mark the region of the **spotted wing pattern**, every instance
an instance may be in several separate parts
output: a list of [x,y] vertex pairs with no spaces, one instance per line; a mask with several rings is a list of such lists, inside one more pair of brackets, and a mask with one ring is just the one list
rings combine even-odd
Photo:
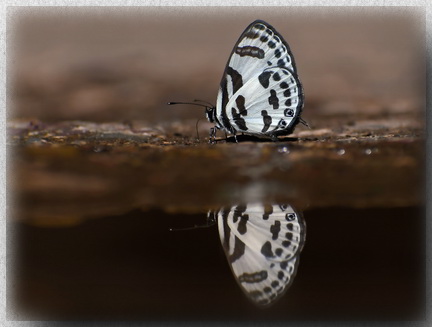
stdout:
[[241,132],[248,134],[273,136],[290,134],[298,122],[303,105],[303,89],[298,77],[294,58],[287,43],[273,27],[264,21],[258,20],[248,26],[235,45],[225,70],[218,93],[215,118],[216,126],[234,134]]
[[215,213],[217,219],[220,238],[227,258],[234,275],[241,288],[254,303],[261,305],[269,305],[282,296],[292,283],[299,263],[299,257],[305,238],[305,226],[300,216],[289,205],[273,205],[251,204],[222,209]]

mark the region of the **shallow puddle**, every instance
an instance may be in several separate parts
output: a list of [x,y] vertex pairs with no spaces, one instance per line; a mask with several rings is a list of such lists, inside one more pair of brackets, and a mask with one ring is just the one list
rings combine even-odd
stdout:
[[[32,319],[137,319],[149,321],[220,321],[225,320],[248,321],[335,320],[420,320],[424,313],[424,251],[423,232],[424,228],[423,211],[418,207],[361,209],[337,207],[302,211],[285,206],[274,206],[273,218],[284,220],[285,215],[277,215],[277,207],[295,213],[308,226],[301,235],[304,246],[296,258],[297,274],[293,274],[287,289],[269,305],[260,305],[241,288],[249,289],[251,283],[239,280],[230,268],[220,237],[221,230],[216,221],[208,220],[207,213],[187,214],[170,214],[160,210],[143,211],[135,210],[123,215],[89,220],[73,227],[49,228],[19,223],[13,224],[15,244],[15,266],[13,308],[23,316]],[[252,204],[241,208],[240,222],[249,213],[247,226],[264,221]],[[219,215],[212,218],[233,220],[234,207]],[[262,261],[249,257],[251,267],[257,271]],[[259,232],[255,240],[261,245],[266,239]],[[268,265],[261,270],[273,270]],[[194,226],[204,227],[187,229]]]
[[[43,130],[44,136],[35,143],[28,143],[27,130],[14,129],[10,141],[10,159],[14,167],[10,182],[10,217],[8,227],[10,269],[8,306],[12,318],[33,320],[61,319],[132,319],[148,321],[287,321],[308,320],[421,320],[425,314],[424,269],[424,139],[411,130],[373,135],[359,131],[351,135],[294,137],[275,142],[252,142],[246,139],[237,144],[221,141],[217,145],[189,142],[178,144],[174,136],[169,143],[137,140],[121,133],[108,140],[92,132],[70,136],[60,127],[54,125]],[[67,123],[63,125],[76,128],[77,123]]]

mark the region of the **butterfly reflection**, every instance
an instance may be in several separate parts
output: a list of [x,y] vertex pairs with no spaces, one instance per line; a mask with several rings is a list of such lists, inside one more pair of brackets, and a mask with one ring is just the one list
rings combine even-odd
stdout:
[[209,212],[208,219],[217,223],[222,245],[232,271],[238,283],[248,298],[258,305],[266,306],[273,303],[283,296],[292,283],[296,273],[299,262],[299,256],[305,240],[306,231],[305,224],[301,216],[290,205],[274,205],[250,204],[248,205],[240,205]]

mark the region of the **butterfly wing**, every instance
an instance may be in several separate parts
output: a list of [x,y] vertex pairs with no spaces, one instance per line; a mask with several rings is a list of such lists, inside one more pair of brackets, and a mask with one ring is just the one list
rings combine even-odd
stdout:
[[217,125],[223,127],[233,134],[238,131],[252,134],[277,135],[289,134],[298,122],[303,105],[303,88],[297,76],[295,61],[287,43],[273,27],[264,21],[257,20],[248,26],[242,34],[234,47],[224,73],[219,90],[216,108]]
[[261,305],[268,305],[282,296],[292,282],[295,275],[299,260],[299,256],[305,239],[305,228],[301,217],[289,206],[252,204],[247,206],[237,206],[230,209],[224,209],[218,212],[218,225],[221,241],[227,258],[234,275],[241,288],[252,301]]

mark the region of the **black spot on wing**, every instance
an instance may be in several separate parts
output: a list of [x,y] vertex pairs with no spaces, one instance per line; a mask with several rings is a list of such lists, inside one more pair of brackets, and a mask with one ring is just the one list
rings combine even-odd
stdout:
[[268,241],[266,242],[265,242],[261,249],[261,252],[265,257],[270,258],[275,256],[272,250],[272,247],[270,242]]
[[244,96],[240,95],[236,98],[236,104],[240,114],[244,116],[248,115],[247,114],[247,111],[245,107],[245,100]]
[[274,73],[273,76],[274,81],[279,81],[281,78],[279,74],[278,73]]
[[266,35],[262,35],[260,38],[260,41],[265,42],[269,41],[268,40],[268,37]]
[[244,235],[247,231],[247,223],[249,219],[249,216],[246,214],[245,214],[240,217],[240,221],[238,225],[238,232],[242,235]]
[[269,205],[265,205],[264,209],[263,220],[268,220],[269,216],[269,215],[273,213],[273,206]]
[[268,99],[269,104],[273,106],[273,109],[278,109],[279,107],[279,100],[277,96],[277,94],[275,90],[271,89],[270,92],[270,97]]
[[272,234],[272,238],[273,240],[277,240],[279,233],[281,229],[281,225],[280,221],[276,220],[274,224],[270,226],[270,231]]
[[280,82],[280,87],[283,89],[285,89],[289,87],[289,86],[286,82],[282,82],[281,84]]
[[279,59],[277,62],[277,66],[280,67],[284,67],[285,66],[285,62],[284,59]]
[[279,286],[279,282],[277,281],[273,281],[271,284],[271,285],[273,288],[277,288]]
[[228,259],[230,263],[232,263],[241,257],[242,257],[245,251],[245,245],[239,238],[235,237],[234,248],[233,252]]
[[272,41],[270,41],[267,43],[270,48],[273,49],[276,47],[276,43]]
[[268,274],[266,270],[262,270],[262,271],[251,273],[244,273],[238,277],[238,279],[240,282],[249,283],[258,283],[263,281],[268,278]]
[[291,99],[287,99],[285,102],[286,107],[287,106],[291,106],[292,102]]
[[225,78],[224,77],[221,83],[222,99],[222,107],[221,114],[222,118],[221,119],[221,123],[227,130],[232,132],[233,130],[229,120],[226,113],[226,105],[229,99],[227,88],[227,79]]
[[280,57],[282,54],[280,50],[278,49],[276,49],[274,53],[276,57],[276,58],[280,58]]
[[284,114],[286,117],[293,117],[294,113],[294,112],[293,110],[288,108],[289,109],[285,109]]
[[293,231],[293,227],[294,227],[293,223],[288,223],[287,225],[287,229],[291,231]]
[[[223,78],[221,83],[222,97],[222,124],[228,131],[233,132],[235,131],[230,122],[227,116],[226,110],[226,106],[229,100],[229,94],[228,96],[227,78]],[[226,75],[230,75],[232,83],[233,94],[244,85],[243,84],[242,75],[231,67],[227,65],[226,71]]]
[[233,222],[236,223],[237,223],[238,220],[243,214],[246,210],[246,205],[243,205],[241,204],[236,206],[233,212]]
[[265,52],[261,48],[253,46],[246,46],[242,47],[236,47],[235,52],[237,54],[241,56],[241,57],[246,56],[254,57],[256,58],[263,59],[265,55]]
[[283,249],[282,248],[278,248],[275,250],[275,254],[280,257],[282,255],[283,251]]
[[248,130],[245,119],[238,113],[234,107],[232,107],[232,115],[234,122],[239,128],[240,129],[244,131]]
[[280,265],[281,269],[286,270],[288,263],[287,261],[284,261],[280,263]]
[[268,71],[265,71],[259,75],[258,78],[260,83],[264,88],[268,88],[269,84],[269,80],[271,76],[272,72]]
[[244,36],[245,38],[254,39],[258,38],[260,35],[260,33],[256,31],[252,28],[244,34]]
[[[230,210],[226,208],[224,209],[223,209],[221,213],[223,221],[223,229],[224,233],[223,242],[222,244],[224,249],[227,254],[230,253],[230,243],[229,243],[231,232],[230,228],[228,225],[228,216],[230,212]],[[230,263],[232,263],[241,257],[242,257],[245,251],[245,245],[241,240],[236,237],[235,236],[233,253],[230,255],[228,259]]]
[[278,279],[280,280],[284,279],[284,272],[283,271],[279,271],[278,274]]
[[271,116],[269,116],[266,110],[262,110],[261,113],[262,117],[263,115],[263,120],[264,126],[262,130],[262,132],[266,132],[270,126],[272,122],[272,120]]
[[237,71],[232,68],[233,67],[228,66],[227,69],[227,75],[231,76],[232,81],[233,85],[233,94],[237,92],[243,85],[242,75]]
[[285,248],[289,247],[291,244],[291,242],[289,241],[283,241],[282,244]]
[[229,244],[230,233],[230,229],[227,223],[228,216],[230,211],[226,208],[224,208],[221,210],[221,214],[223,221],[223,229],[224,233],[223,238],[223,242],[222,244],[224,248],[227,253],[230,251]]
[[291,92],[289,88],[285,90],[283,94],[285,97],[290,97],[291,96]]

